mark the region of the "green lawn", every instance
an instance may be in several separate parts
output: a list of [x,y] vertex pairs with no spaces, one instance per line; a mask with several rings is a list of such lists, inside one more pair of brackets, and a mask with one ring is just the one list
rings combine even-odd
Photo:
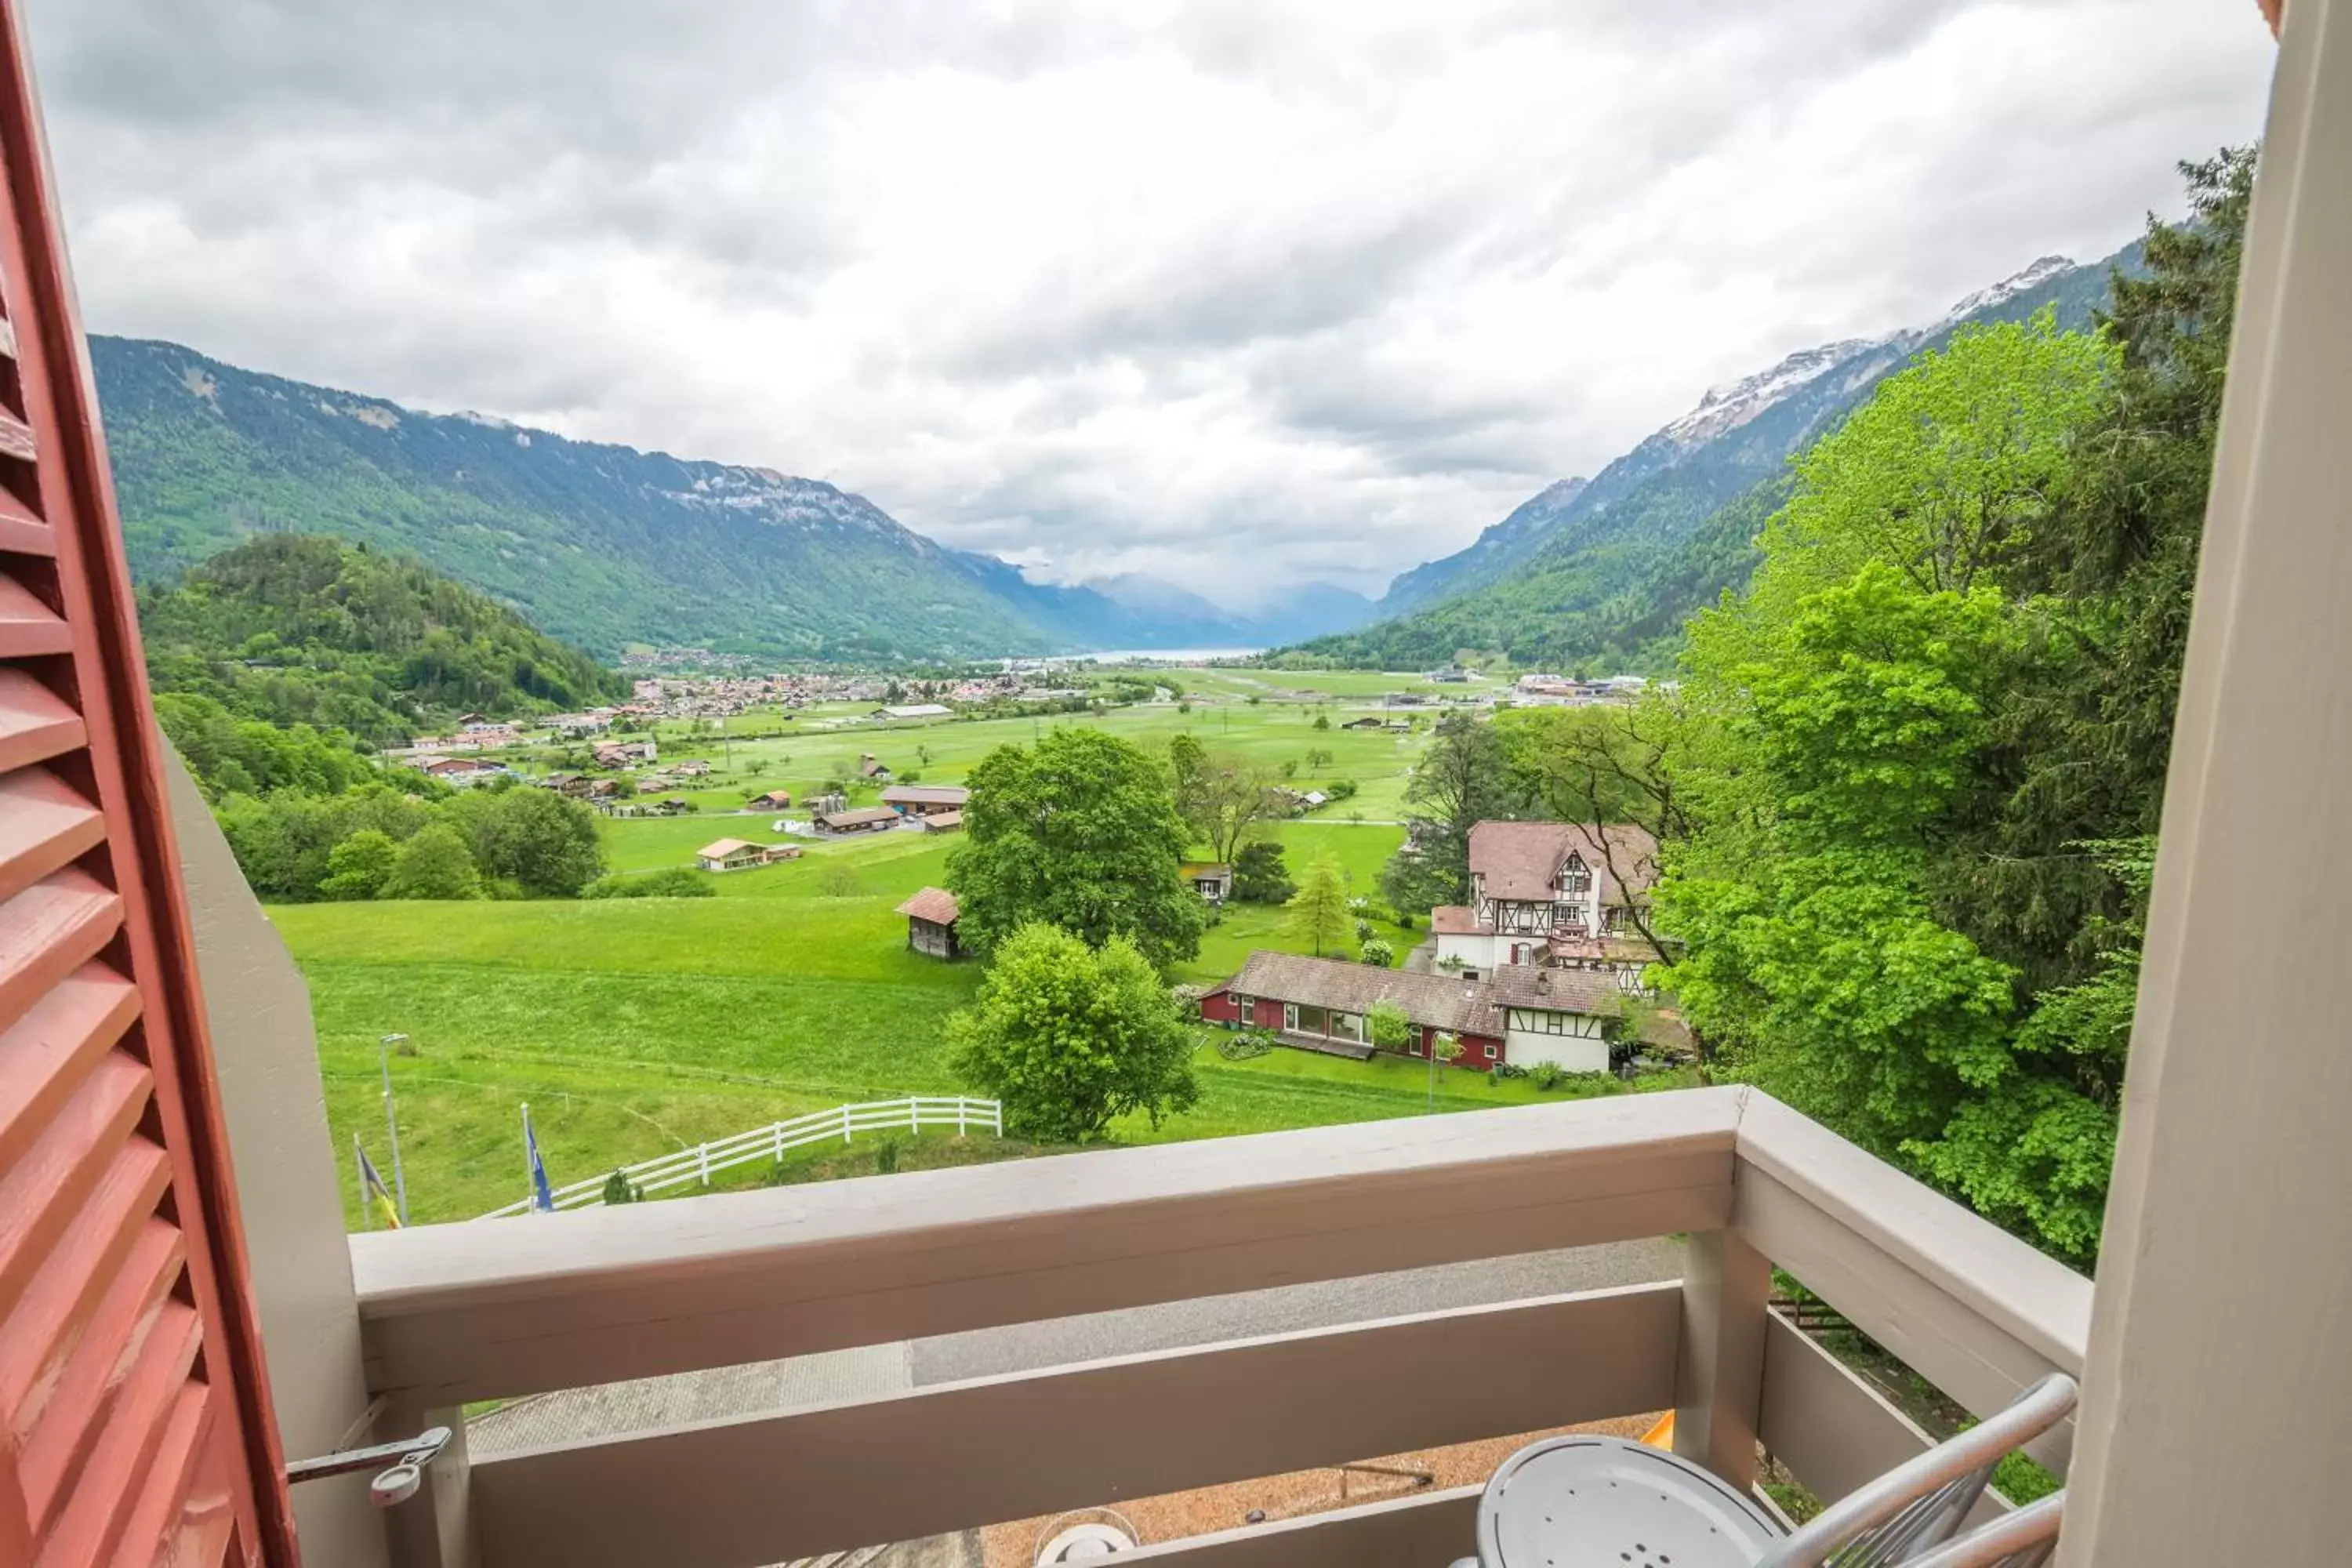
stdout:
[[[940,1042],[942,1022],[980,984],[978,964],[945,965],[908,952],[895,905],[921,885],[940,883],[952,840],[904,831],[808,846],[802,860],[712,878],[715,899],[428,904],[391,902],[278,907],[271,912],[310,982],[331,1125],[342,1151],[358,1131],[381,1164],[385,1157],[376,1042],[388,1032],[407,1034],[409,1055],[393,1058],[413,1215],[419,1221],[464,1219],[523,1195],[519,1107],[527,1101],[557,1183],[845,1101],[955,1091]],[[1166,702],[1080,719],[1159,749],[1180,729],[1274,766],[1291,759],[1299,787],[1352,777],[1362,793],[1346,806],[1274,826],[1296,879],[1316,855],[1335,855],[1355,890],[1378,900],[1378,871],[1403,837],[1397,825],[1406,773],[1428,738],[1339,731],[1351,700],[1421,682],[1360,672],[1188,671],[1179,677],[1205,700],[1187,713]],[[663,758],[698,754],[732,763],[688,817],[605,819],[600,826],[613,868],[630,872],[690,864],[695,848],[720,836],[771,841],[772,815],[727,812],[751,788],[808,788],[869,751],[934,783],[960,781],[991,747],[1042,733],[1053,720],[869,726],[845,705],[832,711],[745,716],[730,727],[788,730],[781,738],[732,742],[664,729]],[[1200,1137],[1417,1114],[1426,1109],[1426,1068],[1402,1060],[1356,1063],[1286,1051],[1236,1064],[1204,1047],[1197,1054],[1202,1096],[1196,1110],[1155,1130],[1140,1119],[1116,1131],[1127,1142]],[[1222,980],[1258,947],[1297,950],[1278,910],[1230,906],[1181,978]],[[1439,1109],[1465,1109],[1542,1098],[1526,1085],[1453,1070],[1439,1074]],[[1423,934],[1381,926],[1402,957]],[[1310,747],[1335,753],[1328,768],[1306,766]]]

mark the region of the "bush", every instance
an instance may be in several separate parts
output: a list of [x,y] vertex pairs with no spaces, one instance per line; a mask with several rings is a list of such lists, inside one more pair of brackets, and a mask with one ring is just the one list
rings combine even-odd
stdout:
[[1528,1075],[1528,1069],[1515,1064],[1502,1062],[1490,1068],[1488,1075],[1491,1079],[1497,1081],[1526,1079]]
[[451,900],[477,899],[482,895],[481,878],[462,836],[447,824],[436,823],[420,829],[401,847],[382,886],[380,896],[391,899]]
[[1213,1043],[1217,1052],[1225,1060],[1239,1061],[1253,1059],[1268,1054],[1277,1043],[1272,1031],[1255,1027],[1246,1027],[1239,1030],[1221,1033]]
[[1360,942],[1359,953],[1360,961],[1368,965],[1386,968],[1394,965],[1395,951],[1393,944],[1385,940],[1375,936]]
[[1373,940],[1376,929],[1369,919],[1360,916],[1353,921],[1354,933],[1360,944]]
[[900,1152],[898,1141],[894,1138],[886,1138],[875,1150],[875,1168],[877,1174],[892,1174],[898,1171]]
[[603,1189],[602,1201],[606,1205],[642,1202],[646,1195],[642,1188],[629,1182],[621,1170],[615,1169],[607,1177]]
[[1360,790],[1356,781],[1346,779],[1328,782],[1325,786],[1325,792],[1331,800],[1343,801],[1353,797]]
[[708,875],[688,868],[669,868],[647,874],[635,876],[615,874],[604,877],[584,889],[583,896],[591,899],[682,898],[707,898],[716,896],[716,889]]
[[820,894],[827,898],[848,898],[859,896],[866,890],[864,882],[853,866],[835,859],[826,864],[820,872],[818,881]]

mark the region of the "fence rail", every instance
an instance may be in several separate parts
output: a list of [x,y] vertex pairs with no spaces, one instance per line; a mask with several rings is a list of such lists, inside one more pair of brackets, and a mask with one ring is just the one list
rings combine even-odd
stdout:
[[[898,1100],[852,1104],[778,1122],[619,1168],[619,1173],[640,1193],[648,1194],[691,1184],[707,1187],[713,1173],[764,1159],[778,1161],[790,1150],[838,1140],[846,1144],[858,1132],[952,1128],[961,1135],[983,1130],[994,1137],[1003,1135],[1001,1102],[956,1097],[912,1097]],[[552,1190],[553,1206],[559,1210],[602,1205],[610,1172]],[[478,1217],[488,1219],[522,1215],[533,1210],[532,1199],[527,1197]]]

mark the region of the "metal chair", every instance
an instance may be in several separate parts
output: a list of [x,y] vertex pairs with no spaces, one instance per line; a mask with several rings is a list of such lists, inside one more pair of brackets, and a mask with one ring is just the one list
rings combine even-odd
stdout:
[[1510,1457],[1488,1481],[1477,1516],[1477,1556],[1459,1561],[1454,1568],[2041,1568],[2053,1551],[2063,1507],[2062,1491],[1960,1534],[1962,1524],[1982,1499],[1997,1462],[2066,1418],[2078,1393],[2073,1379],[2054,1373],[2031,1386],[1997,1415],[1855,1490],[1789,1535],[1763,1509],[1703,1468],[1673,1454],[1621,1438],[1575,1435],[1538,1442]]

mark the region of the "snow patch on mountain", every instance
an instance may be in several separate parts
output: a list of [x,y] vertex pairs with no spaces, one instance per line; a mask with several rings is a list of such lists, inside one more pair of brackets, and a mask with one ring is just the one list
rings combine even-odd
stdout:
[[1862,353],[1883,345],[1885,340],[1855,339],[1837,342],[1792,353],[1769,369],[1731,384],[1710,388],[1696,408],[1664,426],[1659,434],[1682,448],[1696,447],[1748,422],[1797,390]]
[[1975,313],[1995,307],[2071,269],[2077,265],[2071,258],[2052,254],[2037,259],[2018,273],[1968,296],[1954,305],[1937,322],[1909,335],[1916,337],[1929,337]]

